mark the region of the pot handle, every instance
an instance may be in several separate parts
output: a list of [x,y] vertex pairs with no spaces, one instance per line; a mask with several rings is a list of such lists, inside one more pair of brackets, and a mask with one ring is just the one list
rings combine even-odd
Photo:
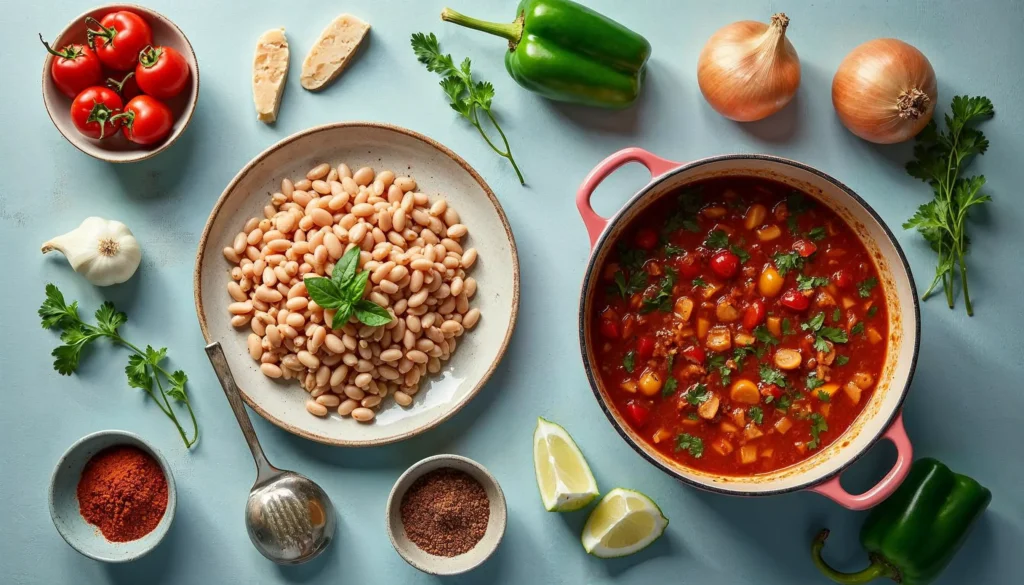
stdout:
[[841,486],[840,481],[841,474],[819,485],[809,488],[810,491],[823,495],[831,499],[843,507],[853,510],[863,510],[871,508],[879,504],[890,496],[903,482],[910,470],[913,454],[913,449],[903,423],[903,416],[901,411],[883,437],[893,443],[897,450],[897,460],[894,466],[878,484],[861,494],[857,495],[851,495]]
[[584,180],[577,193],[577,206],[589,235],[592,248],[609,220],[600,216],[591,207],[590,200],[594,191],[602,181],[620,167],[630,162],[638,162],[644,165],[649,171],[652,177],[657,177],[674,168],[678,167],[682,163],[666,160],[638,147],[631,147],[619,151],[609,156],[595,167]]

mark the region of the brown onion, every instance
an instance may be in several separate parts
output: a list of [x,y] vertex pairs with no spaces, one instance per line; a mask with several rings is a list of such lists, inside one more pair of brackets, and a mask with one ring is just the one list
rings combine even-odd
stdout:
[[889,144],[906,141],[918,134],[932,118],[937,97],[937,87],[935,73],[928,59],[915,47],[896,39],[883,38],[869,41],[857,47],[843,59],[833,80],[832,91],[833,105],[843,125],[860,138],[874,143]]
[[772,16],[769,24],[753,21],[736,22],[719,29],[708,41],[700,55],[698,65],[698,82],[705,99],[719,114],[736,121],[753,121],[762,119],[780,110],[794,97],[800,82],[800,64],[796,51],[784,35],[790,19],[784,14],[779,13]]

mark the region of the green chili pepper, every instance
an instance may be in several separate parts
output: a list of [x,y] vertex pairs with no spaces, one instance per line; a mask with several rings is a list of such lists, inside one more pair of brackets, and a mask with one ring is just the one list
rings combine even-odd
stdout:
[[518,5],[516,21],[507,24],[488,22],[468,17],[447,8],[441,13],[443,20],[506,38],[509,49],[505,57],[506,68],[513,79],[525,88],[554,100],[611,108],[624,108],[633,103],[639,95],[645,74],[646,63],[651,53],[651,45],[644,37],[600,14],[570,0],[524,0]]
[[932,582],[946,567],[962,544],[972,524],[987,507],[991,499],[991,492],[972,478],[952,472],[948,467],[934,459],[926,458],[914,463],[907,478],[891,497],[872,510],[861,530],[860,539],[863,547],[870,553],[871,565],[858,573],[841,573],[830,567],[822,558],[821,552],[829,533],[827,529],[818,534],[812,545],[812,558],[821,572],[835,582],[844,585],[862,584],[884,576],[904,585],[925,585]]

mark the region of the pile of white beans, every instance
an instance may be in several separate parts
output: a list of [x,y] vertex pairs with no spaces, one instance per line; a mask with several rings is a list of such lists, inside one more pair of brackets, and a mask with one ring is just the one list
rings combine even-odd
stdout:
[[[233,327],[251,326],[247,351],[269,378],[297,379],[310,396],[305,409],[322,418],[332,410],[361,422],[371,422],[385,397],[391,396],[402,407],[410,406],[426,373],[437,373],[456,348],[456,339],[478,322],[482,313],[469,305],[478,283],[466,273],[477,260],[476,248],[464,249],[460,242],[469,232],[456,211],[442,198],[431,203],[427,195],[416,191],[416,181],[387,170],[377,173],[367,166],[354,172],[344,163],[335,168],[324,162],[313,168],[298,182],[285,179],[264,210],[264,218],[251,218],[223,254],[233,264],[228,291],[234,302],[228,306]],[[361,248],[360,267],[370,272],[367,299],[387,309],[394,319],[382,327],[365,326],[353,316],[347,324],[330,329],[334,311],[321,308],[309,297],[303,280],[308,276],[330,276],[335,262],[354,246]]]

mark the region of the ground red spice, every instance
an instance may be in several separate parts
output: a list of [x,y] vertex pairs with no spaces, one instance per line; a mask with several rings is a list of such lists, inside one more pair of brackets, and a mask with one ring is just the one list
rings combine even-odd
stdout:
[[400,509],[401,518],[407,537],[425,552],[436,556],[453,557],[470,551],[484,536],[489,521],[490,509],[489,499],[482,485],[470,475],[462,471],[450,468],[441,468],[422,475],[412,484],[403,497]]
[[153,530],[164,515],[168,501],[168,485],[159,463],[149,454],[134,446],[114,446],[99,452],[85,464],[77,489],[81,515],[90,523],[97,526],[107,540],[114,542],[125,542],[139,539]]

